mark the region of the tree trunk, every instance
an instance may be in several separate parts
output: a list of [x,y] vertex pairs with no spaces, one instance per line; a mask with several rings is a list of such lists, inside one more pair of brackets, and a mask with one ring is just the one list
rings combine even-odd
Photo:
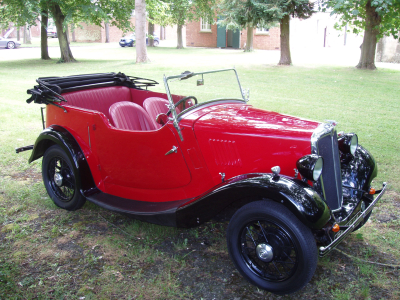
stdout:
[[246,46],[244,50],[246,52],[252,52],[253,50],[253,36],[254,28],[252,26],[248,26],[247,29],[247,35]]
[[177,28],[177,49],[183,49],[183,40],[182,29],[183,25],[178,25]]
[[105,34],[106,36],[105,43],[110,43],[110,35],[109,31],[110,27],[108,22],[106,22],[105,25]]
[[26,25],[24,25],[23,30],[23,44],[26,44],[27,38]]
[[136,63],[148,62],[149,60],[147,53],[145,28],[146,26],[146,4],[145,0],[135,0],[135,30],[136,42],[135,40],[136,46]]
[[61,9],[58,4],[54,4],[50,6],[50,9],[54,19],[57,31],[57,35],[58,37],[61,55],[60,62],[66,63],[70,62],[74,62],[76,61],[73,56],[68,43],[67,37],[63,30],[63,25],[65,17],[62,12]]
[[27,35],[26,44],[32,44],[32,41],[31,30],[30,26],[27,26]]
[[165,40],[165,28],[162,26],[160,26],[160,40]]
[[20,27],[17,27],[17,41],[20,41]]
[[49,54],[48,53],[48,39],[47,35],[48,17],[48,10],[43,9],[41,12],[41,59],[45,60],[49,60],[50,58]]
[[289,15],[285,15],[280,21],[280,33],[281,31],[280,38],[281,55],[280,58],[279,65],[290,65],[292,64],[290,51],[290,24],[289,26],[290,17]]
[[154,47],[154,36],[153,38],[154,30],[154,25],[153,23],[149,21],[148,24],[148,41],[149,47]]
[[75,25],[73,24],[72,23],[71,28],[72,42],[76,42],[75,29]]
[[68,45],[70,44],[69,31],[68,25],[67,27],[66,25],[65,34],[65,35]]
[[379,33],[379,26],[381,22],[381,18],[375,10],[375,8],[371,6],[371,0],[366,3],[366,20],[365,31],[363,41],[361,48],[361,53],[360,60],[356,68],[363,69],[369,69],[373,70],[376,69],[375,62],[375,56],[377,40],[377,36]]

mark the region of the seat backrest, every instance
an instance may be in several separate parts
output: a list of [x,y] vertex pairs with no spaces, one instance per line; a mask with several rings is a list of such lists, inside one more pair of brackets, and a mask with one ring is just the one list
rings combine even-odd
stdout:
[[126,101],[131,101],[130,89],[126,87],[120,86],[114,86],[112,87],[104,87],[84,90],[65,93],[61,95],[67,100],[67,104],[73,106],[80,107],[86,109],[95,110],[104,113],[107,118],[110,119],[109,113],[109,109],[111,105],[117,102]]
[[156,129],[152,121],[146,112],[142,107],[137,104],[131,102],[125,101],[114,103],[110,108],[109,111],[111,119],[116,127],[120,129],[133,130],[143,131],[154,130]]
[[156,128],[160,128],[162,126],[156,122],[156,118],[158,114],[163,113],[167,113],[169,109],[168,110],[169,101],[165,99],[157,97],[150,97],[146,99],[145,99],[143,103],[143,106],[145,110],[146,110],[150,117],[156,127]]
[[[143,103],[143,106],[145,110],[146,110],[154,124],[156,128],[160,128],[162,126],[156,122],[156,116],[162,113],[166,114],[169,110],[168,105],[169,105],[169,101],[165,99],[157,97],[150,97],[146,99],[145,99]],[[179,113],[179,111],[177,108],[177,113]]]

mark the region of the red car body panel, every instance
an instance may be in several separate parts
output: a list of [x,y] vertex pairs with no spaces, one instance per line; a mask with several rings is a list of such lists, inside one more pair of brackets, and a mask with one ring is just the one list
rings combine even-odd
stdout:
[[[165,94],[130,89],[130,95],[125,87],[110,87],[93,90],[73,92],[62,95],[68,100],[68,104],[63,106],[68,113],[54,106],[47,106],[46,126],[60,124],[75,137],[85,155],[97,187],[103,192],[127,199],[154,202],[166,202],[193,198],[205,193],[224,181],[243,174],[264,172],[268,174],[273,166],[279,165],[283,175],[294,176],[293,168],[298,158],[310,153],[310,139],[313,131],[319,123],[272,112],[256,109],[249,105],[224,103],[194,110],[184,115],[180,122],[183,141],[179,137],[171,122],[156,131],[129,131],[115,128],[108,119],[107,109],[112,101],[105,102],[96,111],[73,106],[71,104],[86,106],[94,103],[87,101],[90,93],[104,97],[111,92],[118,96],[113,100],[125,101],[129,97],[133,97],[135,103],[143,103],[144,99],[155,96],[166,98]],[[177,153],[165,155],[173,146],[177,146]],[[80,101],[81,96],[87,103]],[[224,180],[221,173],[225,173]]]
[[265,173],[270,173],[273,166],[280,166],[282,174],[293,177],[294,173],[293,167],[298,159],[303,156],[311,153],[311,135],[319,123],[272,112],[257,109],[249,105],[237,104],[223,104],[214,107],[205,114],[201,111],[196,111],[195,115],[199,116],[197,120],[191,116],[187,117],[193,120],[195,135],[215,185],[221,182],[221,173],[225,173],[225,178],[228,179],[239,175],[258,172]]
[[[67,99],[68,104],[63,105],[67,113],[55,106],[48,106],[46,112],[46,127],[60,124],[74,136],[85,155],[97,187],[103,192],[127,199],[155,202],[165,202],[192,198],[212,188],[213,184],[203,160],[200,155],[193,133],[180,145],[174,127],[170,123],[156,131],[129,131],[115,128],[105,114],[107,109],[112,103],[109,101],[100,105],[99,111],[91,110],[92,107],[84,108],[70,105],[72,104],[84,106],[93,105],[93,101],[88,101],[91,95],[107,95],[110,89],[121,97],[114,97],[114,102],[130,100],[126,96],[132,96],[124,91],[125,87],[108,87],[91,90],[72,92],[62,95]],[[134,96],[135,103],[142,103],[147,97],[157,97],[166,98],[166,94],[129,89]],[[174,145],[178,148],[177,153],[165,155]],[[178,101],[181,96],[174,96]],[[189,160],[189,167],[186,161]]]

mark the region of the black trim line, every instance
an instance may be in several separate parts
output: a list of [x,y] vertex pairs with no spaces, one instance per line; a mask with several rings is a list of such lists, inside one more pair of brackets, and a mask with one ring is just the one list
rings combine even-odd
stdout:
[[134,200],[123,198],[102,192],[98,190],[98,192],[87,197],[88,200],[99,206],[109,210],[131,216],[136,219],[147,222],[160,225],[176,227],[176,211],[178,207],[188,200],[184,200],[164,202],[150,202]]

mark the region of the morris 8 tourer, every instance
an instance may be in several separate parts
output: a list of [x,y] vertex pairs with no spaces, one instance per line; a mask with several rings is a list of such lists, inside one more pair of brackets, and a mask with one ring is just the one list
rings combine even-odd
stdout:
[[191,227],[203,223],[229,207],[238,207],[227,228],[227,247],[232,260],[242,275],[254,285],[277,294],[292,293],[302,288],[312,277],[317,265],[318,256],[325,256],[352,232],[364,225],[386,188],[385,182],[380,190],[374,190],[370,185],[377,172],[377,166],[371,154],[358,143],[357,135],[353,133],[337,133],[335,121],[322,123],[256,108],[248,104],[249,92],[242,88],[235,68],[197,73],[187,71],[175,76],[164,76],[165,93],[159,91],[156,81],[117,73],[111,73],[39,78],[36,87],[27,91],[31,96],[27,101],[46,105],[42,131],[34,145],[18,148],[17,152],[33,149],[29,162],[42,158],[42,175],[46,190],[56,205],[67,210],[77,210],[88,200],[104,208],[132,216],[137,219],[166,226]]

